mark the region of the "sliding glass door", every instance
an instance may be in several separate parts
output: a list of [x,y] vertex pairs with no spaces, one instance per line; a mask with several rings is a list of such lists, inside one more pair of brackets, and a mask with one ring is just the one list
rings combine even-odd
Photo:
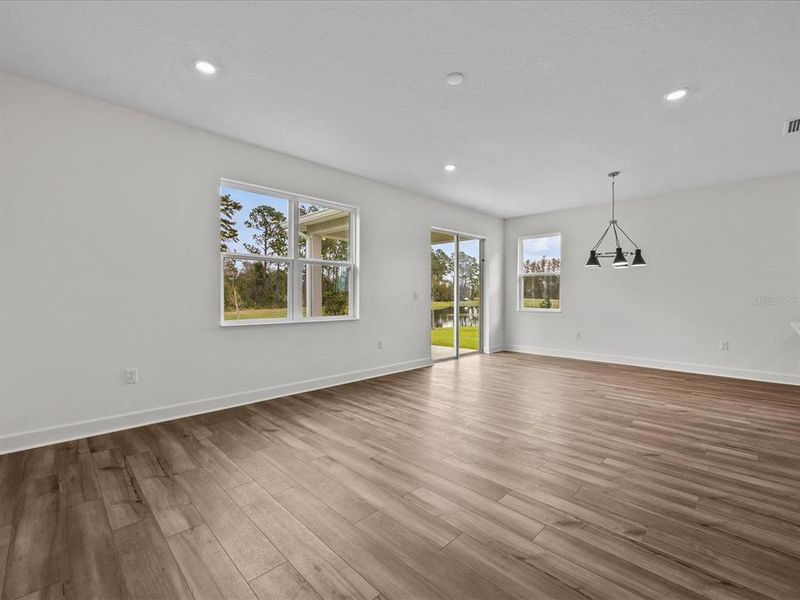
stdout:
[[480,351],[481,347],[482,295],[482,240],[474,236],[439,230],[431,230],[431,351],[433,360],[442,360]]

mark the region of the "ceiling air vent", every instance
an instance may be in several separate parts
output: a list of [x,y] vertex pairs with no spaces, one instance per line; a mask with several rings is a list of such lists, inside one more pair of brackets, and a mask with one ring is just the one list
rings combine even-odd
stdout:
[[784,135],[800,133],[800,117],[795,119],[791,120],[785,122]]

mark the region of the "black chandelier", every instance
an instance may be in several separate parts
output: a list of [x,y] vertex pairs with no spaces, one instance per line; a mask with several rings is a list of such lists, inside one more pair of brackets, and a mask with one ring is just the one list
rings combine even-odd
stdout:
[[[590,251],[589,258],[586,263],[586,268],[601,268],[599,258],[613,258],[612,266],[615,268],[626,268],[630,266],[644,266],[646,263],[642,255],[642,251],[639,247],[618,224],[615,218],[615,179],[621,172],[615,171],[608,174],[612,181],[612,217],[606,229],[598,241]],[[613,252],[598,252],[598,248],[602,243],[610,230],[612,230],[616,244],[616,250]],[[634,246],[633,252],[623,250],[620,241],[619,232]],[[626,256],[633,256],[632,263],[628,263]]]

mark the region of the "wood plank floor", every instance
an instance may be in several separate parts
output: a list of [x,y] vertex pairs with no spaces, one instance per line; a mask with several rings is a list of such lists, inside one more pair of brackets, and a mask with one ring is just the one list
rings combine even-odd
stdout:
[[0,456],[0,595],[3,600],[110,599],[431,599],[798,599],[800,587],[800,390],[794,387],[503,353],[438,364],[429,368],[171,422]]

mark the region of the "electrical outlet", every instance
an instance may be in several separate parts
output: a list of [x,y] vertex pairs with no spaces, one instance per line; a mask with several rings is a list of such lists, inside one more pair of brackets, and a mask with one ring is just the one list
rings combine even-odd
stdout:
[[577,331],[575,334],[575,339],[579,341],[581,340],[582,336],[582,335],[581,331]]
[[418,301],[420,300],[420,296],[419,292],[413,292],[412,297],[413,301]]
[[719,347],[721,351],[728,351],[729,349],[729,342],[727,341],[721,341]]
[[377,343],[377,349],[379,350],[383,350],[384,348],[383,342],[382,340],[378,340]]
[[138,381],[138,370],[135,368],[131,368],[124,371],[124,382],[127,384],[136,384]]

